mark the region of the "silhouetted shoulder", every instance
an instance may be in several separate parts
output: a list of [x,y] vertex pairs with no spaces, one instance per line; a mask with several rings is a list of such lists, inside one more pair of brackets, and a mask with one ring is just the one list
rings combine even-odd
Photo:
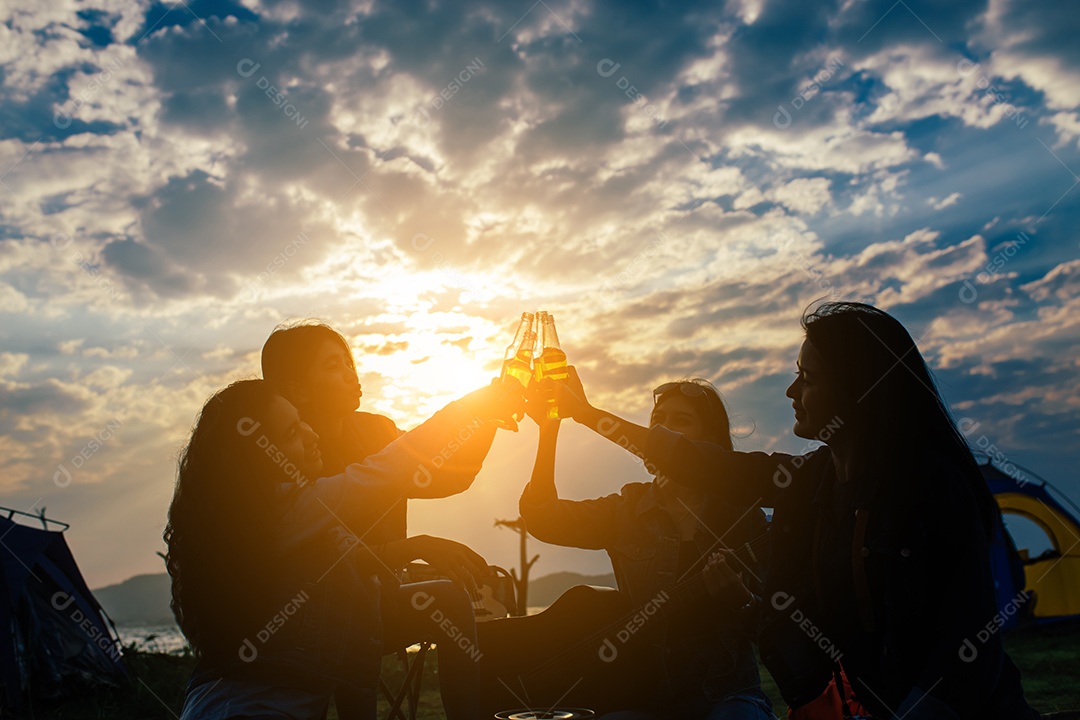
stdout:
[[647,494],[650,494],[656,490],[650,490],[654,487],[654,482],[633,482],[623,485],[619,492],[620,497],[628,501],[635,502]]
[[350,429],[357,433],[377,441],[381,441],[385,445],[401,436],[403,432],[396,425],[393,420],[386,416],[367,412],[355,412],[348,420]]

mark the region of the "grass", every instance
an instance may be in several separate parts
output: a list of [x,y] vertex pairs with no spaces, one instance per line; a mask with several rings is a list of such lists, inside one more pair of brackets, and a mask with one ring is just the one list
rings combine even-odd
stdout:
[[[1046,626],[1015,631],[1005,635],[1005,649],[1021,672],[1025,697],[1032,706],[1043,713],[1080,709],[1080,621],[1069,621]],[[775,712],[783,718],[787,707],[767,670],[762,666],[762,686],[773,702]]]
[[48,718],[52,720],[124,720],[175,719],[182,705],[187,681],[194,666],[194,658],[189,655],[175,655],[140,651],[132,645],[124,648],[124,660],[132,679],[128,686],[117,688],[101,687],[82,690],[61,701],[37,701],[23,713],[25,718]]
[[1080,621],[1072,621],[1032,629],[1006,636],[1006,649],[1023,674],[1023,684],[1028,701],[1037,709],[1045,713],[1080,709]]
[[[24,718],[48,718],[58,720],[175,720],[179,713],[187,680],[195,661],[189,654],[166,654],[139,650],[133,645],[125,648],[125,660],[133,678],[129,686],[122,688],[107,688],[85,691],[64,701],[48,703],[38,702],[25,713]],[[1020,631],[1006,635],[1006,648],[1022,672],[1025,693],[1030,703],[1042,712],[1055,712],[1080,708],[1080,621]],[[430,652],[426,659],[418,713],[419,720],[436,720],[443,717],[438,690],[435,652]],[[403,668],[395,657],[384,657],[383,676],[391,687],[399,687],[404,676]],[[772,699],[777,712],[782,718],[786,708],[771,678],[762,668],[763,687]],[[379,718],[387,717],[388,705],[380,700]],[[331,707],[328,720],[337,720],[336,711]]]

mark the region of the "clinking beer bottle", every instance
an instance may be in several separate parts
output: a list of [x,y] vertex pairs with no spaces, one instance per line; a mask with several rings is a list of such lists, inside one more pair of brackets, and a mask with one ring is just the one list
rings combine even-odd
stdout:
[[511,376],[518,380],[523,386],[527,386],[533,375],[532,364],[532,358],[536,342],[536,334],[533,329],[534,315],[528,312],[523,312],[514,340],[505,350],[501,377]]
[[[540,312],[540,318],[542,337],[542,350],[536,364],[536,372],[537,378],[550,378],[554,380],[563,380],[568,376],[566,355],[561,348],[557,333],[553,315],[546,312]],[[548,418],[553,420],[559,418],[557,405],[554,396],[548,399]]]
[[[526,387],[532,378],[532,358],[536,342],[536,334],[533,330],[534,314],[527,312],[523,312],[513,341],[506,349],[500,378],[512,377]],[[501,427],[511,429],[512,425],[500,420],[495,423]],[[523,419],[518,412],[514,416],[515,422]]]

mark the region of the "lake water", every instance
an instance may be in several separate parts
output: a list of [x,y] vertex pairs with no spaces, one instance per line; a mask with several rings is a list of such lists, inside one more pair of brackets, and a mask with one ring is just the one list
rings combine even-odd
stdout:
[[173,625],[159,626],[130,626],[118,625],[117,629],[123,644],[126,646],[132,642],[136,644],[137,649],[147,652],[164,653],[179,653],[188,644],[177,626]]
[[[169,654],[180,653],[187,646],[187,642],[176,625],[152,626],[133,625],[127,626],[118,624],[117,628],[124,646],[134,642],[139,650],[146,652],[163,653]],[[533,615],[545,609],[545,607],[528,607],[528,614]]]

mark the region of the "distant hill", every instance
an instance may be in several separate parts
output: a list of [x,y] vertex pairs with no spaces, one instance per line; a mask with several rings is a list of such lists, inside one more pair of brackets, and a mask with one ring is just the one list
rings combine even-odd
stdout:
[[583,575],[573,572],[557,572],[530,580],[529,586],[528,605],[534,607],[543,607],[551,605],[563,592],[576,585],[592,585],[612,587],[616,587],[614,574],[610,573],[599,575]]
[[[100,588],[92,592],[117,625],[158,625],[175,624],[169,605],[171,596],[169,575],[162,573],[135,576],[118,584]],[[530,581],[528,602],[530,606],[541,607],[550,605],[567,589],[576,585],[595,585],[615,587],[614,575],[610,573],[601,575],[583,575],[572,572],[556,572]]]
[[175,620],[169,606],[171,598],[170,579],[166,573],[138,575],[117,584],[94,590],[93,594],[114,622],[119,625],[159,625],[174,624]]

